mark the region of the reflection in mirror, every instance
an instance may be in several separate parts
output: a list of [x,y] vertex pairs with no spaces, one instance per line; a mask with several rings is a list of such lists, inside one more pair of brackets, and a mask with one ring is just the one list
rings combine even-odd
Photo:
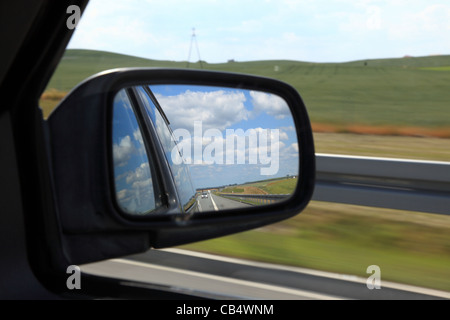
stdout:
[[157,203],[153,187],[158,184],[152,180],[152,167],[149,163],[138,124],[134,115],[128,95],[134,95],[142,113],[149,118],[154,133],[158,139],[174,183],[180,210],[185,213],[215,211],[274,203],[288,198],[296,189],[299,165],[298,145],[296,128],[288,105],[281,97],[265,92],[222,87],[183,85],[144,85],[120,91],[114,102],[114,118],[113,143],[117,200],[126,213],[137,214],[149,213],[162,204]]
[[151,212],[159,205],[156,200],[154,192],[150,165],[140,129],[129,98],[126,90],[121,90],[116,96],[114,100],[112,134],[115,189],[117,203],[123,212],[134,215],[143,215]]
[[[192,183],[196,191],[197,211],[214,211],[272,203],[285,199],[294,192],[297,182],[299,162],[297,134],[290,110],[286,102],[278,96],[264,92],[230,88],[183,85],[153,85],[149,88],[170,124],[177,147],[170,146],[173,167],[185,165],[189,167]],[[184,186],[185,180],[178,183]]]

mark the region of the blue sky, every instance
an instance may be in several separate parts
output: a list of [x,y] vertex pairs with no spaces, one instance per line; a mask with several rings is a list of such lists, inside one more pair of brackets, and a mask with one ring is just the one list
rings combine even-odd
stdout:
[[[402,0],[391,0],[387,1],[367,0],[354,1],[348,0],[194,0],[133,0],[123,1],[91,0],[68,48],[79,48],[103,50],[160,60],[186,61],[188,57],[193,27],[195,31],[201,59],[211,63],[225,62],[231,59],[242,61],[284,59],[317,62],[342,62],[362,59],[450,54],[450,1]],[[191,61],[199,60],[195,46],[191,53]]]

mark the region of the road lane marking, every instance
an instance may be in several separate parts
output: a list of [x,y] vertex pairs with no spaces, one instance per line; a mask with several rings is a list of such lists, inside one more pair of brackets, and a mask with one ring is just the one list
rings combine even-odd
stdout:
[[214,202],[212,194],[210,194],[210,198],[214,207],[215,211],[218,211],[218,208],[215,202]]
[[340,300],[343,298],[327,295],[321,294],[303,290],[296,289],[292,289],[284,287],[259,283],[255,282],[214,275],[180,269],[168,267],[135,261],[122,259],[112,259],[107,261],[131,265],[151,269],[157,269],[168,272],[172,272],[179,273],[184,275],[202,278],[212,280],[228,283],[231,283],[248,287],[252,287],[258,289],[272,291],[315,299],[322,300]]
[[[236,258],[219,256],[211,254],[192,251],[188,250],[172,248],[160,249],[157,251],[164,251],[182,255],[188,255],[196,257],[225,262],[234,263],[256,267],[289,271],[327,278],[365,284],[368,279],[352,275],[341,274],[304,268],[279,265],[268,263],[252,261]],[[443,291],[435,289],[424,288],[406,284],[396,283],[388,281],[382,281],[382,286],[388,288],[409,292],[433,296],[446,299],[450,299],[450,292]]]

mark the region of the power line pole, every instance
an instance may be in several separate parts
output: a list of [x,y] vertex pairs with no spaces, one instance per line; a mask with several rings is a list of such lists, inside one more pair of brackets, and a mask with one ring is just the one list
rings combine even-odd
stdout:
[[191,53],[193,44],[195,42],[196,47],[198,55],[198,57],[200,64],[202,70],[203,68],[203,66],[198,45],[197,38],[196,40],[195,28],[193,28],[192,31],[193,31],[190,44],[188,59],[187,64],[187,68],[189,68],[190,62]]

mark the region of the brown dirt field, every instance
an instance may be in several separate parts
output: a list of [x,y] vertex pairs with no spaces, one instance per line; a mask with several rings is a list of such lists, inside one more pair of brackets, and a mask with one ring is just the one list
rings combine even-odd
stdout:
[[[450,128],[446,127],[437,128],[415,127],[401,127],[390,125],[379,126],[359,124],[340,124],[318,123],[312,123],[312,128],[314,132],[321,133],[344,133],[363,134],[385,136],[400,136],[421,137],[450,138]],[[60,91],[52,88],[44,92],[41,97],[44,105],[46,114],[49,114],[52,108],[67,95],[67,92]]]
[[268,193],[261,189],[256,187],[248,186],[241,186],[244,190],[243,194],[268,194]]
[[65,92],[59,91],[55,89],[51,89],[44,92],[41,97],[42,100],[55,100],[59,101],[63,99],[67,94],[67,92]]
[[312,128],[314,132],[323,133],[345,133],[364,134],[386,136],[400,136],[423,137],[450,138],[450,128],[445,127],[441,128],[412,127],[384,126],[376,126],[356,124],[343,125],[339,125],[316,123],[312,123]]

